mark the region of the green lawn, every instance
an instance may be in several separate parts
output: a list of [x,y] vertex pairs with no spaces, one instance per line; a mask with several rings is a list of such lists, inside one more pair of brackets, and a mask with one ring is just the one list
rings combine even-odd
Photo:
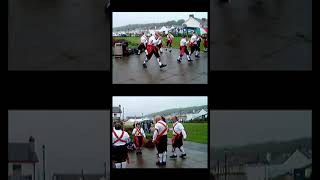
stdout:
[[[137,48],[140,43],[140,37],[113,37],[114,40],[117,40],[122,39],[128,41],[129,45],[129,48]],[[174,48],[179,49],[179,45],[181,38],[182,37],[175,37],[173,41],[172,48]],[[167,37],[163,37],[163,42],[162,40],[163,46],[166,46]],[[201,51],[205,51],[204,50],[203,40],[201,42],[200,49]]]
[[[208,144],[208,123],[183,123],[183,125],[187,133],[187,137],[186,141],[190,141],[204,144]],[[131,137],[132,141],[133,140],[133,136],[131,134],[132,130],[132,126],[131,125],[128,127],[124,127]],[[171,138],[172,138],[172,131],[168,131],[168,137]],[[152,138],[152,133],[148,134],[146,134],[147,138]],[[168,124],[169,128],[172,128],[172,123],[170,123]]]

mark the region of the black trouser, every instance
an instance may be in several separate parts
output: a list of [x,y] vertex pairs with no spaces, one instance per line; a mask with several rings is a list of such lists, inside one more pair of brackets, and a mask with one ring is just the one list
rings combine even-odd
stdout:
[[112,149],[111,158],[117,163],[125,162],[127,160],[128,156],[128,152],[127,145],[118,146],[114,146],[113,144]]
[[153,48],[149,54],[148,52],[147,59],[150,60],[150,58],[151,58],[153,54],[157,57],[155,58],[159,58],[160,56],[157,50],[154,50],[157,48]]
[[200,49],[198,45],[197,44],[193,44],[195,45],[191,46],[191,55],[195,50],[200,51]]
[[167,135],[164,135],[159,138],[159,142],[155,144],[157,145],[156,146],[158,153],[162,153],[166,151],[167,151]]
[[145,45],[143,44],[145,43],[141,43],[138,47],[138,50],[143,51],[141,50],[146,49]]

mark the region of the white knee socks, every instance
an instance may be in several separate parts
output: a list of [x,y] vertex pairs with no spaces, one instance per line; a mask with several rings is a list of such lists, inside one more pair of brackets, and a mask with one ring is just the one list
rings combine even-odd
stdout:
[[179,148],[183,155],[184,154],[185,154],[184,148],[182,146]]
[[166,162],[166,151],[163,153],[162,162]]
[[126,168],[126,164],[127,166],[126,162],[121,162],[123,163],[115,163],[116,168]]
[[158,154],[159,158],[159,162],[162,163],[163,154],[161,153]]
[[157,60],[159,64],[160,67],[162,64],[163,63],[161,63],[159,58],[157,58]]

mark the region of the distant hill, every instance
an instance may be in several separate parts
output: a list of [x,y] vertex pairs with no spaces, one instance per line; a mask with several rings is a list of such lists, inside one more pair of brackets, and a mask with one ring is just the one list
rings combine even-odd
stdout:
[[156,25],[157,30],[164,26],[180,26],[186,21],[182,19],[181,19],[177,21],[170,21],[159,23],[140,24],[130,24],[125,26],[115,27],[113,28],[113,32],[120,31],[126,31],[136,29],[154,29]]
[[256,144],[250,144],[242,146],[232,147],[231,146],[227,147],[223,147],[217,148],[211,147],[211,151],[213,159],[216,160],[223,160],[224,158],[224,148],[226,148],[231,152],[232,156],[242,156],[242,157],[250,155],[259,156],[259,158],[263,159],[264,158],[266,153],[269,152],[272,154],[272,157],[282,156],[283,154],[287,154],[291,152],[293,152],[297,149],[312,149],[312,138],[308,137],[304,138],[303,138],[286,141],[277,141],[279,142],[274,141]]
[[158,115],[166,116],[178,113],[185,114],[193,113],[193,110],[197,111],[196,112],[201,110],[203,109],[207,110],[208,108],[208,106],[207,105],[204,105],[200,106],[195,106],[184,108],[176,108],[168,109],[163,111],[152,113],[144,116],[148,117],[152,117]]

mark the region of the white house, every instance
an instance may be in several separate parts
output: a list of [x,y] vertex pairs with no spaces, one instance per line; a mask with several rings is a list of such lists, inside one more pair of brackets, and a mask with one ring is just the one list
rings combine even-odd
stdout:
[[36,168],[35,169],[36,163],[40,162],[39,161],[37,155],[35,151],[35,141],[33,137],[31,136],[28,143],[8,143],[8,180],[13,180],[17,179],[22,180],[35,180]]
[[188,121],[200,118],[207,118],[208,112],[203,109],[197,113],[187,114],[186,115],[186,120],[184,121]]
[[121,105],[117,106],[119,107],[113,107],[112,110],[112,116],[114,120],[120,120],[121,118],[122,111],[121,110]]
[[203,28],[207,28],[207,20],[206,18],[198,19],[197,17],[196,19],[192,13],[190,16],[189,14],[189,18],[182,24],[183,27],[192,28],[198,28],[202,27]]
[[[258,180],[260,179],[263,180],[267,175],[269,179],[278,177],[279,176],[289,173],[289,174],[293,174],[294,173],[294,169],[297,169],[302,168],[308,165],[312,164],[312,158],[304,153],[298,150],[295,151],[295,152],[291,154],[288,159],[281,163],[275,164],[271,163],[268,167],[264,164],[257,165],[253,166],[247,165],[245,170],[247,176],[247,180]],[[268,172],[268,174],[265,173]]]
[[296,150],[286,161],[281,164],[277,165],[271,165],[269,168],[269,176],[270,178],[279,176],[288,172],[293,173],[294,169],[296,169],[304,167],[308,165],[312,164],[312,159],[305,154],[298,150]]

